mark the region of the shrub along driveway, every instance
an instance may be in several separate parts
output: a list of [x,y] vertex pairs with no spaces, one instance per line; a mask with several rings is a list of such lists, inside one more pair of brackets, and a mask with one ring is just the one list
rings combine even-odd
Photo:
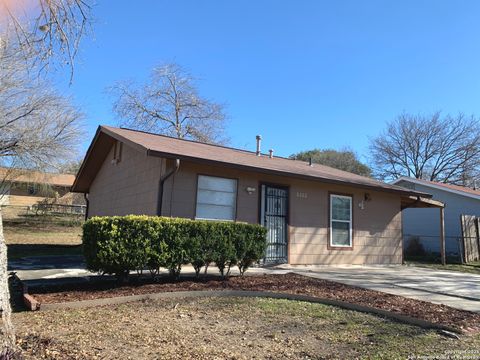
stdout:
[[287,269],[299,274],[379,291],[411,298],[449,306],[465,310],[480,312],[480,275],[457,272],[423,268],[411,266],[298,266],[283,265],[281,269]]

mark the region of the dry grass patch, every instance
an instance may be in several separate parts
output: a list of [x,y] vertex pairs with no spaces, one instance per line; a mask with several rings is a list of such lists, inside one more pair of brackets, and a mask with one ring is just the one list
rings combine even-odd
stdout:
[[51,359],[191,359],[295,359],[406,358],[411,355],[442,355],[449,351],[474,351],[480,347],[480,337],[474,336],[456,340],[444,337],[435,332],[386,320],[378,317],[318,304],[284,300],[245,298],[208,298],[204,299],[175,299],[139,302],[110,307],[30,313],[15,313],[14,318],[19,334],[19,343],[27,360],[45,357]]
[[3,228],[7,245],[16,244],[28,244],[37,245],[41,244],[46,245],[81,245],[81,237],[82,231],[80,226],[71,227],[46,224],[46,225],[33,224],[29,225],[15,226],[7,225]]

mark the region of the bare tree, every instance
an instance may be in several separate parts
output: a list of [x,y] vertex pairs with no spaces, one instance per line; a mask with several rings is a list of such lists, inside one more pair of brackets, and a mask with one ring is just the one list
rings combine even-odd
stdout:
[[455,117],[449,115],[443,116],[438,112],[430,116],[403,114],[388,124],[386,130],[370,141],[370,147],[373,167],[376,175],[385,180],[406,176],[454,184],[469,185],[478,177],[480,168],[480,125],[477,119],[472,116],[468,118],[461,114]]
[[31,53],[35,54],[35,60],[41,63],[40,70],[56,61],[63,65],[67,65],[70,69],[70,81],[72,81],[74,70],[74,60],[78,52],[80,40],[87,34],[91,23],[91,11],[93,4],[93,0],[45,0],[23,1],[17,0],[13,1],[0,1],[0,14],[4,14],[5,30],[10,32],[10,41],[15,40],[21,50],[27,58],[31,60]]
[[[0,47],[0,166],[18,166],[43,169],[54,168],[56,163],[62,159],[70,157],[74,152],[81,130],[79,123],[83,115],[67,99],[57,94],[46,80],[37,76],[31,77],[31,64],[25,58],[23,53],[7,42],[3,42]],[[0,336],[2,340],[0,354],[10,348],[14,347],[14,335],[9,316],[10,312],[8,285],[7,278],[7,255],[1,227],[0,225],[0,308],[2,316],[2,325],[0,329]],[[0,188],[8,179],[8,171],[5,176],[0,179]]]
[[13,325],[11,319],[10,294],[8,284],[7,259],[7,249],[4,238],[3,233],[2,215],[0,210],[0,291],[0,307],[2,324],[0,334],[0,358],[3,356],[7,357],[8,352],[15,348],[15,335]]
[[195,85],[195,79],[181,67],[175,64],[168,64],[153,69],[151,77],[147,83],[137,86],[131,82],[120,82],[109,89],[115,99],[113,109],[121,121],[120,125],[141,130],[159,133],[180,138],[192,139],[203,142],[214,143],[225,142],[224,133],[225,116],[222,105],[206,99],[200,96]]
[[[38,75],[44,70],[49,70],[49,65],[57,61],[70,67],[70,83],[74,73],[74,63],[80,40],[84,35],[90,19],[91,0],[35,0],[27,2],[14,1],[0,1],[0,164],[13,166],[19,164],[27,164],[32,167],[47,167],[54,161],[69,153],[78,133],[77,121],[80,117],[79,113],[68,101],[51,90],[51,85],[39,79],[28,77],[35,71]],[[6,357],[15,345],[14,329],[11,322],[7,270],[7,256],[0,213],[0,309],[2,322],[0,326],[0,357]],[[0,179],[0,190],[5,183],[6,176]],[[33,8],[21,8],[23,4],[37,7]]]
[[70,159],[58,165],[56,170],[60,173],[76,175],[78,172],[83,162],[83,158],[75,158],[74,160]]

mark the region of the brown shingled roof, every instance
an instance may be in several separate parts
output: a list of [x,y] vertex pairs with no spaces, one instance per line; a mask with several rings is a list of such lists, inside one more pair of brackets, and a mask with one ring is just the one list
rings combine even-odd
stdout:
[[25,169],[10,168],[0,167],[0,181],[4,179],[10,182],[33,183],[46,184],[69,187],[74,183],[75,175],[67,174],[47,173],[33,170]]
[[99,142],[98,147],[107,148],[107,141],[104,135],[123,142],[150,156],[156,156],[168,158],[177,158],[202,163],[222,165],[247,170],[321,181],[321,182],[338,183],[377,190],[424,197],[432,197],[427,194],[384,183],[373,179],[318,164],[311,166],[306,162],[279,157],[257,156],[254,152],[222,146],[207,144],[139,131],[105,126],[100,126],[89,150],[72,190],[80,192],[88,192],[89,181],[83,178],[84,174],[93,170],[85,171],[89,161],[94,151],[95,143]]

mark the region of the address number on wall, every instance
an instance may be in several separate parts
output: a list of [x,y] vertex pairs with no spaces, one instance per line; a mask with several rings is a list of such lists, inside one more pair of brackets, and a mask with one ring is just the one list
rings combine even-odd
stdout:
[[301,198],[306,199],[308,196],[309,195],[305,192],[297,192],[296,194],[297,198]]

